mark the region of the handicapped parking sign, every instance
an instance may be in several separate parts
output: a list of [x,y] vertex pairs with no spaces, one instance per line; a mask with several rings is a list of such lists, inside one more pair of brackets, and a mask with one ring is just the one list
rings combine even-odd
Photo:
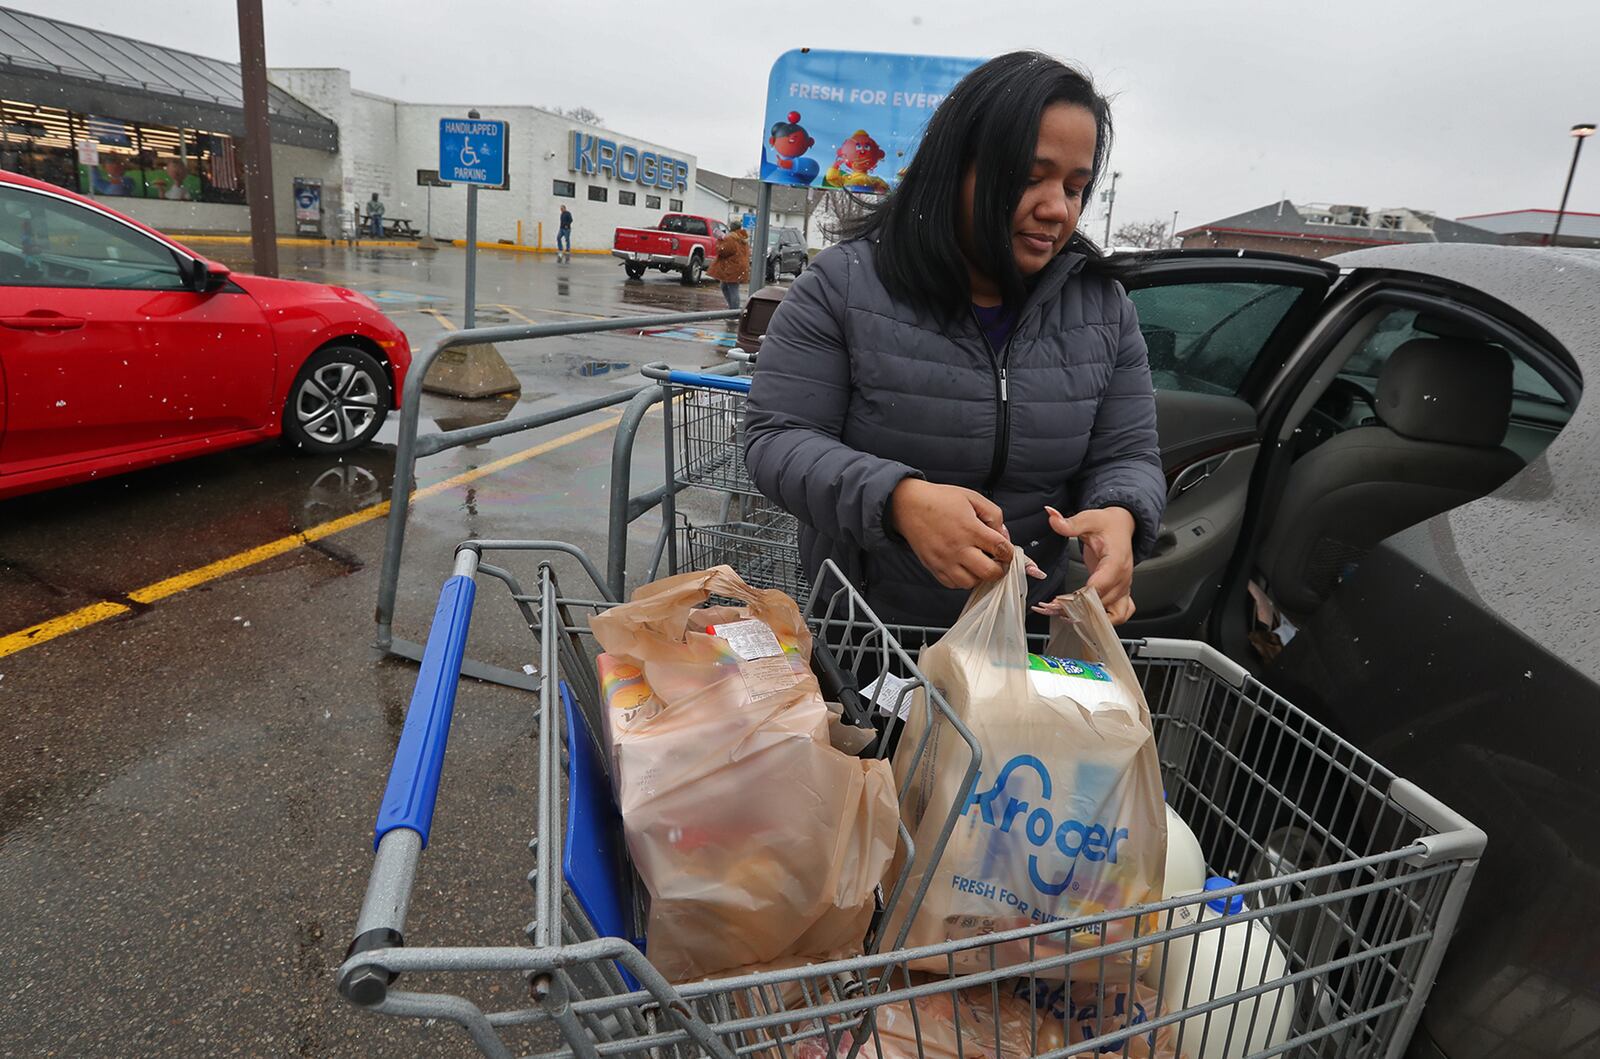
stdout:
[[439,178],[447,182],[499,187],[506,185],[506,147],[508,139],[508,122],[492,120],[444,118],[439,123]]

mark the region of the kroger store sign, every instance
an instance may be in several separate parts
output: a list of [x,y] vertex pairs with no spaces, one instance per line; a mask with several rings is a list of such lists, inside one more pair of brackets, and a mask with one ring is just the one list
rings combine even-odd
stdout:
[[688,180],[688,163],[684,161],[578,131],[573,129],[570,134],[569,169],[582,175],[605,174],[616,180],[667,190],[686,189]]

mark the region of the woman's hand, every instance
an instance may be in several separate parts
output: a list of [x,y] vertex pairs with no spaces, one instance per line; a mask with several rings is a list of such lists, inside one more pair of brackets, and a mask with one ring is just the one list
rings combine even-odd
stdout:
[[978,492],[958,486],[936,484],[910,476],[902,480],[891,495],[889,516],[895,530],[905,539],[921,562],[944,587],[969,590],[977,584],[998,579],[1011,559],[1012,548],[1000,508]]
[[1084,560],[1089,574],[1088,586],[1096,589],[1113,625],[1119,625],[1131,618],[1135,608],[1130,592],[1134,566],[1132,541],[1136,526],[1134,516],[1124,508],[1112,507],[1084,510],[1069,518],[1052,507],[1046,507],[1052,529],[1062,537],[1077,538],[1082,542]]

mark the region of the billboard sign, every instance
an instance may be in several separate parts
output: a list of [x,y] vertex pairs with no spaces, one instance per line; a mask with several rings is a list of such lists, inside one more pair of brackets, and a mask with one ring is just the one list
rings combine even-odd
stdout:
[[984,61],[974,58],[797,49],[781,55],[770,70],[759,179],[775,185],[841,189],[874,193],[886,192],[898,183],[933,112],[962,77]]

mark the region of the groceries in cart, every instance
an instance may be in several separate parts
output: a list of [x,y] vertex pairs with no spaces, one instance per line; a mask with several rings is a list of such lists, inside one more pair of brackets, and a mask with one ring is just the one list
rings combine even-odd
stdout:
[[[677,983],[793,957],[822,960],[860,954],[876,904],[874,894],[891,862],[896,842],[898,807],[888,763],[863,760],[835,748],[830,741],[830,713],[808,664],[813,640],[795,602],[779,591],[753,589],[726,566],[667,578],[638,590],[631,601],[595,615],[591,627],[604,652],[598,660],[617,798],[631,860],[649,896],[647,955],[666,978]],[[747,601],[741,606],[703,606],[712,596]]]
[[[928,711],[911,710],[896,756],[897,779],[911,784],[901,810],[919,852],[914,877],[931,868],[934,877],[920,908],[911,911],[906,945],[927,946],[1076,917],[1097,915],[1161,898],[1167,844],[1161,780],[1148,707],[1123,650],[1092,589],[1062,598],[1057,639],[1073,652],[1030,657],[1025,625],[1026,561],[1018,550],[1005,576],[978,588],[955,626],[921,654],[920,667],[981,745],[983,757],[977,783],[937,864],[922,851],[934,850],[945,815],[930,808],[949,804],[960,792],[972,755],[955,739],[935,738],[920,760],[912,759],[928,721]],[[1155,923],[1128,916],[1107,918],[1098,925],[1018,943],[997,954],[1004,962],[1020,962],[1049,944],[1077,951],[1148,934]],[[1067,965],[1071,978],[1100,980],[1119,961],[1149,962],[1150,952],[1142,949],[1110,959],[1083,959]],[[955,956],[957,969],[987,969],[991,955],[975,948]]]

